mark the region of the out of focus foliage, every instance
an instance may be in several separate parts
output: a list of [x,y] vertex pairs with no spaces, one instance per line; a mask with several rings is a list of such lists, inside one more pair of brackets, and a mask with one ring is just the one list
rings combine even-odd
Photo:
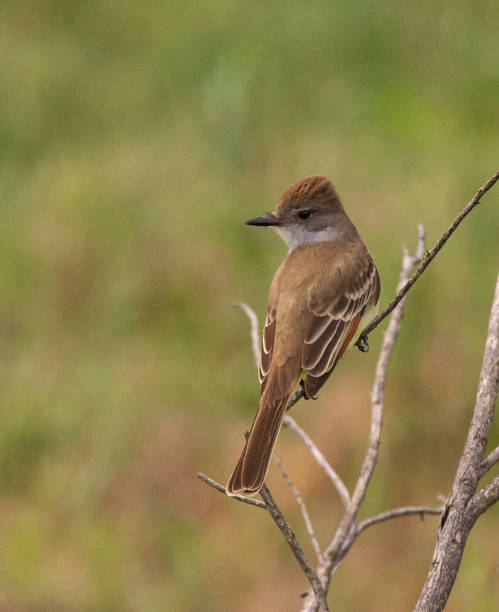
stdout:
[[[480,184],[497,169],[499,146],[498,10],[494,1],[352,2],[123,1],[5,0],[0,10],[0,190],[0,390],[0,611],[154,611],[293,610],[306,583],[269,518],[259,511],[228,500],[198,482],[193,474],[200,469],[224,482],[232,469],[259,398],[245,315],[229,307],[235,299],[247,300],[262,316],[270,277],[286,250],[270,232],[245,227],[242,221],[270,209],[287,185],[314,172],[331,176],[381,271],[384,304],[394,292],[403,242],[414,246],[417,222],[424,222],[431,245]],[[398,504],[438,503],[436,495],[448,493],[472,409],[498,260],[498,188],[489,193],[410,294],[402,331],[390,369],[381,457],[363,512],[376,513]],[[337,575],[331,595],[339,610],[411,610],[429,565],[437,520],[410,518],[378,526],[363,535]],[[354,479],[366,444],[370,387],[381,329],[372,334],[369,356],[351,351],[315,403],[302,403],[293,411],[350,485]],[[497,510],[492,510],[473,531],[448,610],[452,612],[492,610],[499,597]],[[277,452],[308,501],[323,545],[342,512],[338,499],[296,440],[283,431]],[[306,537],[290,492],[272,469],[268,481],[299,535]]]

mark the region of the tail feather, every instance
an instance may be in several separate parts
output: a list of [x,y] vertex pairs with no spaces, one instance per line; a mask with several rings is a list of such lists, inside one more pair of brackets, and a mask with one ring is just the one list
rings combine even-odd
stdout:
[[232,475],[228,482],[226,489],[228,495],[244,494],[253,495],[257,493],[263,485],[266,477],[270,461],[284,415],[288,398],[286,397],[271,406],[266,405],[262,402],[255,418],[250,432],[240,458]]

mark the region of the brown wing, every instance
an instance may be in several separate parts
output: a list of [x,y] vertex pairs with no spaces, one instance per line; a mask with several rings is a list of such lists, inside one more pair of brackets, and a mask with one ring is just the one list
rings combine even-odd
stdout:
[[374,263],[370,257],[366,259],[366,266],[355,279],[349,281],[342,290],[336,296],[323,298],[323,303],[317,303],[312,296],[307,305],[311,319],[311,324],[304,342],[302,354],[302,367],[306,374],[304,390],[308,397],[314,396],[324,383],[350,343],[368,306],[376,304],[379,298],[380,288],[379,277]]
[[276,309],[269,307],[267,314],[262,337],[262,343],[258,371],[260,383],[262,384],[262,393],[264,388],[266,377],[267,377],[272,359],[272,355],[274,346],[274,340],[276,324]]

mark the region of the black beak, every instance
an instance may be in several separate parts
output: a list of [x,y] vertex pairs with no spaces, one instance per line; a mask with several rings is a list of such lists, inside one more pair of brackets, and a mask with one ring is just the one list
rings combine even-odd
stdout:
[[283,224],[282,220],[277,217],[271,213],[267,213],[266,215],[249,220],[245,222],[247,225],[260,226],[279,226]]

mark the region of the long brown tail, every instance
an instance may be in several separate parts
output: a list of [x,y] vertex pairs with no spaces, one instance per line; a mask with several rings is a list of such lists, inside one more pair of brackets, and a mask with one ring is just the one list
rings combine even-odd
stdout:
[[228,495],[244,494],[249,495],[255,495],[261,488],[265,480],[273,449],[275,445],[287,404],[288,396],[269,406],[264,404],[263,396],[259,409],[254,420],[248,437],[240,458],[232,475],[227,484],[226,489]]

